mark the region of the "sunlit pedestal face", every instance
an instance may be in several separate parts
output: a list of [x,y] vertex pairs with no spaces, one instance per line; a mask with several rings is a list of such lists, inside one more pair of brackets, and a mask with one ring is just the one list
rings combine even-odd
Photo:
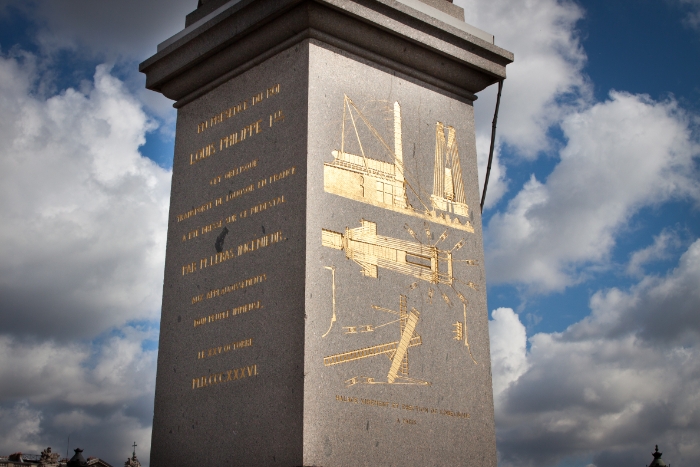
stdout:
[[[449,73],[433,80],[392,61],[373,58],[356,46],[322,35],[307,22],[364,14],[369,25],[398,18],[408,23],[392,34],[372,25],[376,37],[408,35],[426,19],[412,10],[395,10],[386,2],[376,11],[349,0],[327,10],[324,2],[293,2],[277,18],[301,29],[286,43],[281,41],[235,65],[226,50],[211,44],[211,57],[198,64],[207,80],[183,67],[181,58],[200,36],[185,34],[141,66],[148,76],[159,75],[156,88],[179,101],[164,290],[151,463],[155,466],[198,466],[204,463],[259,466],[454,465],[496,465],[486,302],[471,92],[495,80],[474,64],[466,90],[445,81]],[[279,6],[260,0],[241,3],[228,21],[257,24]],[[505,63],[511,59],[507,52],[464,36]],[[439,54],[423,51],[425,60],[438,70]],[[208,41],[216,43],[217,28],[211,27]],[[231,53],[246,53],[233,42]]]

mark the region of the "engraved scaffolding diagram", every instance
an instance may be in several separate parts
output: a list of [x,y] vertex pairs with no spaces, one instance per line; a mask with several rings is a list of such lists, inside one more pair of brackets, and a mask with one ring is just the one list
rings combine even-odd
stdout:
[[[394,135],[394,150],[391,149],[365,115],[357,107],[346,94],[344,100],[340,150],[332,151],[333,161],[324,163],[324,188],[327,192],[386,209],[421,218],[426,220],[473,233],[474,229],[469,219],[455,129],[440,122],[436,123],[436,139],[434,164],[433,193],[429,195],[420,189],[420,185],[405,168],[403,154],[401,108],[397,101],[393,105]],[[358,129],[358,118],[383,147],[389,162],[367,156]],[[345,137],[350,128],[346,123],[349,119],[360,149],[360,156],[345,151]],[[408,195],[409,191],[420,206],[414,208]]]

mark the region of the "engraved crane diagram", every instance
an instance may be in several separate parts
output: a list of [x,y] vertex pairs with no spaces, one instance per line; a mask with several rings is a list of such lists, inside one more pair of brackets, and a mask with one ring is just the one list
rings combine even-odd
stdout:
[[396,323],[399,323],[399,340],[331,355],[324,358],[324,365],[327,367],[377,356],[386,355],[391,361],[386,381],[378,381],[373,377],[357,376],[345,381],[347,386],[358,384],[399,384],[430,385],[429,382],[409,377],[409,348],[422,345],[421,335],[416,334],[416,328],[421,314],[414,308],[408,311],[407,297],[401,294],[399,302],[399,311],[389,309],[373,305],[373,309],[399,316],[398,319],[376,326],[371,325],[353,326],[345,327],[346,334],[357,334],[359,327],[361,333],[372,332],[381,327]]
[[[324,163],[324,188],[326,192],[385,209],[416,217],[472,233],[474,230],[469,217],[455,128],[436,121],[435,132],[436,137],[433,170],[433,193],[424,192],[418,179],[406,169],[403,158],[401,106],[397,101],[393,104],[394,148],[390,147],[370,121],[346,94],[344,100],[340,150],[332,151],[333,161]],[[385,160],[369,157],[370,146],[362,142],[359,128],[361,122],[377,142]],[[346,133],[353,130],[360,154],[352,154],[346,150]]]

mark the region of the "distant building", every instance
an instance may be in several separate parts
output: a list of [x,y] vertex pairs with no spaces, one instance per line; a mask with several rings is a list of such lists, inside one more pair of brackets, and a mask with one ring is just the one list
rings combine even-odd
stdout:
[[[8,456],[0,456],[0,467],[16,467],[20,466],[55,467],[112,467],[110,464],[96,457],[89,457],[86,461],[82,454],[83,450],[79,448],[75,449],[75,455],[69,460],[65,458],[61,459],[59,454],[52,451],[50,446],[39,454],[24,454],[20,452],[15,453]],[[140,467],[140,463],[136,465]]]
[[651,464],[646,467],[671,467],[671,464],[666,464],[661,458],[662,454],[658,449],[658,445],[655,446],[655,452],[651,454],[654,458],[654,459]]

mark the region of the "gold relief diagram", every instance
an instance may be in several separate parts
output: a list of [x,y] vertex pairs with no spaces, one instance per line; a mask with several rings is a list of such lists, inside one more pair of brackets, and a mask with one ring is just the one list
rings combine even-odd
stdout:
[[420,318],[420,313],[414,308],[408,311],[407,297],[401,294],[399,302],[399,311],[388,309],[374,305],[373,309],[395,315],[397,319],[377,325],[367,324],[359,326],[344,326],[345,334],[357,334],[359,328],[361,332],[373,332],[382,327],[398,323],[399,340],[342,352],[324,358],[324,365],[327,367],[383,355],[389,358],[388,370],[386,381],[367,376],[355,376],[345,381],[346,386],[351,386],[357,384],[392,384],[415,385],[430,385],[430,382],[410,377],[409,372],[409,348],[420,346],[422,342],[421,336],[416,333],[416,327]]
[[[455,129],[440,122],[436,122],[436,137],[433,172],[433,193],[422,192],[420,182],[405,168],[403,157],[401,106],[395,101],[393,108],[394,144],[392,149],[368,119],[346,94],[344,100],[340,150],[332,151],[333,161],[324,163],[324,191],[357,201],[473,233],[474,229],[469,219]],[[354,134],[360,154],[352,154],[346,150],[346,133]],[[364,125],[377,145],[363,144],[358,127]],[[379,148],[383,154],[368,154],[370,147]],[[385,160],[378,158],[383,155]]]
[[[458,279],[454,274],[454,266],[458,263],[473,266],[479,264],[474,260],[454,258],[454,254],[465,245],[464,239],[459,240],[450,250],[437,247],[449,237],[448,229],[444,231],[434,243],[428,243],[432,238],[429,224],[425,222],[426,240],[422,241],[418,234],[407,224],[404,228],[414,240],[407,240],[378,235],[376,223],[363,219],[357,228],[346,228],[344,233],[322,229],[322,245],[329,248],[344,251],[346,258],[358,264],[364,277],[377,278],[379,268],[419,279],[427,288],[425,301],[432,306],[434,293],[439,293],[445,303],[457,314],[456,308],[448,293],[454,293],[462,304],[460,320],[451,329],[454,338],[464,345],[472,360],[476,364],[469,343],[467,321],[467,299],[457,287],[461,284],[477,290],[476,284]],[[408,373],[408,348],[422,345],[422,338],[414,332],[421,314],[414,308],[408,312],[406,295],[401,295],[398,312],[373,305],[372,309],[398,315],[399,319],[386,323],[343,326],[345,335],[374,332],[379,328],[395,323],[400,323],[400,340],[343,352],[324,358],[324,366],[331,366],[386,354],[392,362],[386,382],[363,376],[352,377],[346,384],[429,384],[428,382],[411,378]],[[325,267],[332,272],[332,316],[329,328],[321,338],[326,337],[338,320],[336,305],[336,267]],[[416,290],[420,286],[417,281],[409,285],[409,290]]]

